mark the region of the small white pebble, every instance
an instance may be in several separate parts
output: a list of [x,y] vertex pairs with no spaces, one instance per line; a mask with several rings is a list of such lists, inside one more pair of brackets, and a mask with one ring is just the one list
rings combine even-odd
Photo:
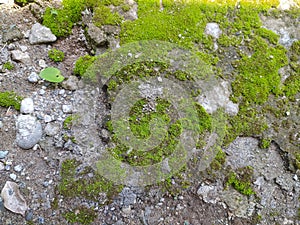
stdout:
[[9,175],[11,179],[15,181],[17,177],[17,175],[12,173],[12,174]]

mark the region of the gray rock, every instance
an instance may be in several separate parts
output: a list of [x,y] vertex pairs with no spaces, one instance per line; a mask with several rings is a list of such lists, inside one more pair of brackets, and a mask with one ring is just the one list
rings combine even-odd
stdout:
[[8,151],[0,151],[0,159],[4,159],[8,154]]
[[220,199],[218,196],[217,187],[215,186],[204,185],[200,187],[197,192],[198,195],[202,196],[204,202],[208,203],[216,204]]
[[49,43],[54,42],[57,40],[56,36],[52,33],[50,29],[44,26],[39,23],[37,23],[33,25],[30,31],[29,38],[29,40],[30,44],[34,44]]
[[21,106],[20,111],[21,113],[28,114],[33,113],[34,109],[34,105],[33,100],[32,98],[26,98],[21,101]]
[[295,1],[291,0],[280,0],[280,3],[277,8],[280,10],[291,10],[289,9],[296,7],[294,8],[298,8],[299,7]]
[[12,60],[19,62],[22,62],[24,64],[29,64],[31,63],[31,59],[28,53],[26,51],[25,53],[19,50],[15,50],[11,51],[12,56]]
[[205,34],[209,35],[216,39],[218,39],[221,34],[222,34],[222,30],[220,29],[218,24],[216,23],[207,23],[205,30]]
[[9,42],[11,42],[19,40],[23,38],[23,34],[22,33],[17,26],[13,25],[9,28],[9,29],[3,32],[3,34],[2,39],[4,43]]
[[28,77],[28,81],[31,83],[37,83],[40,78],[38,74],[36,72],[32,72]]
[[9,61],[9,52],[7,48],[3,48],[0,52],[0,64],[4,64],[5,62]]
[[229,98],[231,93],[229,89],[229,83],[225,81],[222,81],[221,83],[212,87],[211,90],[206,91],[206,92],[198,97],[198,101],[208,113],[212,113],[216,111],[219,107],[225,108],[225,112],[231,115],[235,115],[238,113],[239,109],[238,105],[232,102]]
[[34,117],[30,115],[19,115],[17,119],[17,123],[16,124],[17,130],[16,141],[17,145],[23,149],[29,149],[33,147],[34,145],[38,143],[42,136],[42,127],[40,122]]
[[4,203],[4,207],[9,210],[15,213],[25,216],[25,213],[28,208],[27,204],[24,198],[21,194],[18,186],[15,182],[7,181],[4,186],[1,192],[1,198],[3,199]]
[[104,31],[100,29],[100,28],[96,26],[92,23],[91,23],[89,24],[88,25],[88,29],[87,34],[88,36],[97,47],[103,46],[107,44],[107,36],[104,32]]
[[12,6],[14,5],[14,0],[0,0],[0,4],[4,4]]
[[52,136],[56,135],[59,131],[60,129],[58,124],[51,123],[47,123],[47,124],[44,130],[46,134],[46,135],[51,136]]
[[131,188],[125,187],[120,194],[122,198],[122,202],[124,206],[128,206],[136,203],[136,198],[137,198],[136,194],[130,189]]
[[78,89],[78,83],[79,81],[77,77],[75,76],[71,76],[65,81],[64,81],[62,85],[65,89],[73,91]]

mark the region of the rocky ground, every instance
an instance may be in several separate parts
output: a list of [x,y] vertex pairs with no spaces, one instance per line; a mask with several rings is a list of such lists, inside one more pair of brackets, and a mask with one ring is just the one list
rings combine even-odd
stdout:
[[[67,197],[68,187],[71,193],[72,186],[67,186],[66,192],[59,190],[61,182],[66,181],[62,172],[67,159],[75,159],[81,162],[74,170],[75,177],[81,182],[98,177],[93,169],[86,173],[81,172],[93,165],[94,156],[92,152],[84,152],[72,138],[71,131],[64,127],[64,122],[67,117],[80,110],[80,105],[76,104],[78,93],[84,89],[79,77],[73,75],[74,64],[79,57],[91,53],[101,54],[108,46],[101,45],[104,39],[112,49],[119,47],[117,32],[107,25],[105,34],[90,25],[87,35],[80,23],[73,27],[71,35],[65,38],[56,38],[49,29],[39,25],[43,11],[50,2],[38,1],[21,8],[16,5],[0,4],[0,72],[0,91],[13,91],[24,98],[19,111],[11,107],[0,107],[0,187],[1,191],[0,206],[0,224],[138,224],[148,225],[161,224],[181,224],[188,225],[213,224],[299,224],[299,196],[300,192],[299,171],[293,165],[291,153],[285,149],[299,150],[299,99],[289,105],[284,119],[287,123],[291,123],[289,127],[268,131],[273,140],[267,148],[262,148],[259,137],[238,137],[222,150],[227,154],[221,159],[221,169],[198,171],[192,159],[185,169],[164,182],[144,187],[119,186],[115,187],[109,186],[109,191],[103,191],[97,195],[97,200],[92,200],[79,192],[77,196]],[[300,40],[299,25],[299,17],[291,19],[286,17],[277,19],[262,16],[263,26],[280,34],[280,43],[288,49],[293,41]],[[227,113],[235,115],[239,106],[229,100],[230,90],[228,81],[217,85],[209,97],[199,97],[207,111],[213,111],[214,104],[226,108]],[[41,70],[50,66],[60,69],[66,80],[57,86],[40,79],[38,75]],[[248,178],[255,195],[242,194],[234,188],[235,182],[227,184],[231,170],[240,176]],[[109,111],[106,106],[106,93],[102,90],[94,94],[98,104],[98,121],[104,121]],[[65,59],[61,62],[54,62],[48,58],[48,51],[53,48],[57,48],[65,53]],[[124,17],[129,21],[137,18],[137,5],[130,1],[132,8]],[[207,29],[207,35],[218,35],[218,27],[213,26]],[[14,67],[11,71],[3,68],[5,62],[12,62]],[[85,11],[82,23],[88,23],[89,13]],[[105,148],[107,143],[100,138],[99,146]],[[293,136],[293,143],[289,143],[288,134]],[[274,118],[270,116],[267,121],[273,124]],[[105,130],[101,130],[102,138],[106,138]],[[281,72],[285,74],[284,67]]]

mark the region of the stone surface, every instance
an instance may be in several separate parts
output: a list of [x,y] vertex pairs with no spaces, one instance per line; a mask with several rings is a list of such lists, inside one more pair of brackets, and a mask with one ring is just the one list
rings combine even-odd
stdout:
[[89,37],[96,46],[98,47],[107,45],[107,37],[103,30],[102,30],[94,25],[95,24],[91,23],[88,25],[88,29],[87,33]]
[[19,28],[15,25],[12,25],[11,27],[3,32],[2,40],[6,43],[7,42],[11,42],[19,40],[23,38],[23,35]]
[[46,135],[51,136],[52,136],[56,135],[59,131],[60,129],[58,124],[52,123],[47,123],[47,124],[44,130],[46,134]]
[[29,64],[31,63],[31,59],[29,54],[26,51],[25,53],[19,50],[15,50],[11,51],[12,56],[12,60],[19,62],[22,62],[24,64]]
[[17,129],[16,141],[17,145],[23,149],[29,149],[33,147],[34,145],[38,143],[42,136],[42,127],[40,122],[34,117],[30,115],[19,115],[17,119],[16,125]]
[[20,111],[21,113],[28,114],[33,113],[34,109],[34,105],[33,100],[32,98],[26,98],[21,101],[21,106]]
[[33,25],[30,31],[29,38],[29,40],[30,44],[34,44],[49,43],[54,42],[57,40],[56,36],[52,33],[50,29],[44,26],[39,23],[37,23]]
[[288,10],[294,7],[299,8],[299,7],[295,1],[291,0],[280,0],[280,3],[277,8],[280,10]]
[[235,115],[237,114],[239,109],[237,104],[233,103],[229,98],[231,93],[229,90],[229,83],[225,81],[223,81],[219,84],[215,85],[211,88],[211,90],[206,91],[204,95],[199,95],[198,100],[198,101],[208,113],[212,113],[216,111],[219,108],[225,108],[225,112],[226,112],[231,115]]
[[3,199],[4,203],[4,207],[11,211],[15,213],[20,214],[25,217],[25,213],[28,208],[28,207],[24,198],[21,194],[18,186],[15,182],[7,181],[4,186],[1,192],[1,198]]
[[78,83],[79,81],[77,77],[75,76],[70,76],[67,80],[62,83],[62,85],[65,89],[73,91],[77,89],[78,89]]
[[205,30],[205,34],[209,35],[216,39],[220,38],[219,37],[222,33],[222,31],[217,23],[207,23]]

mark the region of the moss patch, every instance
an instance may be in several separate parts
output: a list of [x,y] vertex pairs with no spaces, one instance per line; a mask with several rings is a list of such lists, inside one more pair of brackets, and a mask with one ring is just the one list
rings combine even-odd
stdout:
[[15,93],[11,91],[8,91],[4,92],[0,92],[0,106],[5,107],[11,107],[11,106],[15,108],[16,110],[20,110],[21,103],[22,97],[19,96]]
[[90,209],[85,207],[81,207],[77,209],[72,210],[74,211],[68,212],[63,214],[64,218],[70,223],[79,223],[83,225],[88,225],[93,223],[97,216],[96,212],[92,209]]
[[62,62],[64,58],[65,55],[63,54],[65,53],[57,49],[54,48],[48,51],[48,57],[55,62]]
[[[116,186],[110,181],[97,174],[94,174],[94,171],[90,167],[86,167],[81,170],[83,171],[78,171],[78,169],[81,164],[80,162],[74,159],[68,159],[63,162],[61,168],[60,177],[61,175],[61,181],[57,188],[58,194],[62,195],[66,198],[70,198],[79,197],[88,199],[94,201],[99,201],[100,193],[106,193],[107,199],[111,199],[113,195],[120,192],[122,187],[120,186]],[[93,174],[93,176],[89,176],[89,174]]]
[[2,69],[4,70],[8,69],[6,70],[13,70],[14,69],[14,65],[10,62],[7,62],[3,64]]
[[96,57],[94,56],[87,55],[83,56],[78,59],[77,60],[75,64],[74,70],[73,71],[75,75],[77,75],[84,76],[84,75],[86,71],[89,67],[90,66],[91,66],[96,59]]
[[253,173],[253,168],[249,166],[246,167],[240,168],[239,168],[236,173],[232,171],[233,172],[230,172],[227,179],[226,186],[228,186],[230,185],[239,192],[244,195],[248,195],[247,196],[255,194],[255,193],[251,186],[251,182]]

